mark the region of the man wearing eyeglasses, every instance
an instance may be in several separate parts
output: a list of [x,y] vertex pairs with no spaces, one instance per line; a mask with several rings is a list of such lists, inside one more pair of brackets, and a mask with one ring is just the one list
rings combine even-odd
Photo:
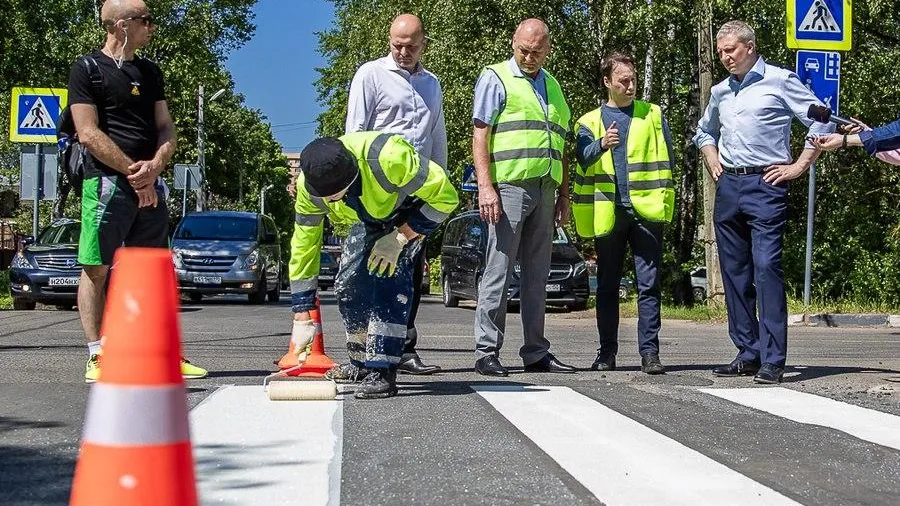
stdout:
[[[108,35],[102,48],[76,60],[71,69],[68,87],[70,109],[79,141],[90,153],[93,162],[86,164],[82,192],[82,218],[78,258],[83,267],[78,292],[78,307],[88,346],[88,359],[85,376],[86,383],[99,379],[101,354],[99,332],[104,304],[104,286],[115,251],[122,245],[129,246],[166,248],[168,244],[168,217],[163,188],[157,181],[175,151],[177,142],[173,123],[165,98],[163,77],[158,65],[134,53],[150,42],[155,26],[147,7],[142,0],[106,0],[101,11],[101,22]],[[183,360],[181,368],[185,378],[206,377],[206,371]]]
[[[422,66],[420,59],[427,43],[422,21],[414,14],[401,14],[392,21],[389,34],[389,55],[364,63],[356,72],[350,88],[345,132],[377,131],[400,134],[413,145],[419,155],[447,170],[447,141],[442,101],[442,90],[437,77]],[[407,333],[402,360],[398,368],[401,373],[428,375],[440,370],[440,366],[424,364],[416,351],[418,332],[414,324],[421,296],[426,254],[423,246],[416,257],[413,279],[413,301],[407,326]]]

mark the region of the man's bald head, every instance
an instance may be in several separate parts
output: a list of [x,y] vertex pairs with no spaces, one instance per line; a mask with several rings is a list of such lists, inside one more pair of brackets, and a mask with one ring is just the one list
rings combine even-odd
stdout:
[[519,24],[514,34],[512,42],[515,60],[523,72],[534,77],[543,66],[550,51],[550,35],[548,26],[540,19],[532,18],[523,21]]
[[109,31],[113,31],[115,25],[117,21],[136,16],[140,16],[148,13],[147,5],[141,0],[106,0],[101,9],[101,21],[103,26]]
[[418,16],[411,14],[401,14],[395,18],[391,24],[389,40],[391,54],[397,65],[410,72],[415,72],[425,44],[424,25]]

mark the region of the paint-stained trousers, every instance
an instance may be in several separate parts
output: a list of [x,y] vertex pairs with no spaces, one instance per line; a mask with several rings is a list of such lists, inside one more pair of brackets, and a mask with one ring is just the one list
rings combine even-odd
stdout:
[[420,241],[413,241],[402,250],[395,274],[382,277],[368,273],[367,264],[374,242],[383,235],[368,231],[363,223],[356,223],[351,230],[344,245],[335,285],[335,292],[347,336],[347,347],[351,363],[368,368],[395,368],[400,361],[407,333],[407,325],[413,301],[413,274],[415,258],[422,245]]

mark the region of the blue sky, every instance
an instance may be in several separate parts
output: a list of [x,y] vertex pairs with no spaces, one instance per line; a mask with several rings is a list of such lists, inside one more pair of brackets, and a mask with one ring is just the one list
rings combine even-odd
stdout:
[[318,76],[315,67],[325,65],[317,50],[318,42],[315,32],[330,28],[333,18],[333,4],[325,0],[260,0],[254,8],[256,29],[255,35],[245,46],[231,54],[226,65],[234,77],[236,93],[244,94],[249,107],[261,110],[273,127],[273,132],[285,151],[298,152],[315,137],[316,118],[321,109],[316,100],[316,93],[313,82]]

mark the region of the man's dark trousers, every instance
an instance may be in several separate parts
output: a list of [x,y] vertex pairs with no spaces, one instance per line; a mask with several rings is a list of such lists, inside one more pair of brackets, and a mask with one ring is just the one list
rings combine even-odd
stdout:
[[787,342],[787,308],[782,264],[783,234],[787,213],[787,183],[777,186],[766,183],[760,174],[740,174],[721,173],[717,184],[715,208],[715,228],[729,320],[729,334],[739,351],[738,358],[745,361],[759,361],[785,367]]
[[407,336],[405,340],[403,354],[407,355],[416,353],[417,338],[418,336],[415,327],[415,321],[421,299],[422,291],[422,285],[424,274],[424,263],[427,259],[425,251],[425,245],[423,244],[417,256],[412,260],[415,261],[413,275],[413,297],[412,304],[407,325]]
[[663,223],[647,221],[637,216],[631,207],[616,206],[614,228],[608,235],[594,239],[597,258],[598,282],[596,298],[596,314],[600,352],[616,354],[618,350],[619,299],[618,292],[622,275],[625,250],[629,243],[634,254],[638,293],[638,343],[641,356],[659,353],[658,335],[660,328],[660,268],[662,253]]

